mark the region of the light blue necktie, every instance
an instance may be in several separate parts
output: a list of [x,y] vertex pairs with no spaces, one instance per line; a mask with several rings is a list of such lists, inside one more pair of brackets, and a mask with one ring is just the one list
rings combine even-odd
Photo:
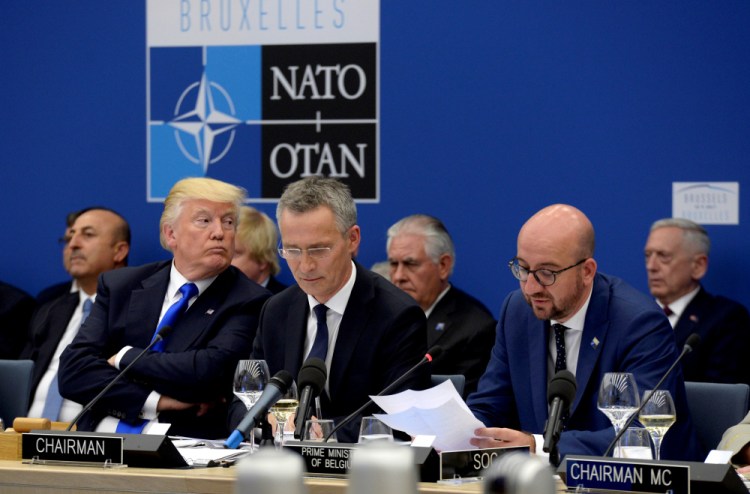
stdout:
[[313,308],[317,321],[317,330],[313,345],[309,353],[307,358],[317,357],[325,361],[328,349],[329,335],[326,316],[328,309],[329,308],[321,303]]
[[[59,392],[58,379],[58,374],[56,373],[51,382],[49,388],[42,413],[42,417],[50,419],[52,421],[57,421],[61,410],[63,399]],[[81,322],[79,326],[79,330],[89,315],[93,305],[92,299],[86,298],[83,304]]]
[[[173,326],[187,309],[189,300],[194,296],[198,294],[198,287],[193,283],[186,283],[181,286],[179,290],[182,296],[181,298],[171,305],[158,325],[152,338],[152,341],[163,327],[168,326]],[[116,432],[120,433],[141,434],[149,420],[140,419],[135,423],[131,424],[121,420],[117,424]],[[164,340],[158,342],[152,347],[152,351],[159,352],[163,352],[164,348]]]

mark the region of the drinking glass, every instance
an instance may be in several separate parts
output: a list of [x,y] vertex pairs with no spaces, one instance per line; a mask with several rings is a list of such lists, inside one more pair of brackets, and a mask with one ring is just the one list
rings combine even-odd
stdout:
[[360,443],[364,443],[383,440],[392,441],[394,440],[391,428],[377,418],[370,416],[368,417],[363,417],[361,423],[358,442]]
[[296,384],[292,382],[288,389],[276,403],[270,408],[269,412],[273,415],[277,422],[275,442],[278,447],[282,446],[284,442],[284,431],[290,418],[294,415],[299,405],[298,393]]
[[598,409],[608,417],[612,424],[615,431],[615,436],[621,430],[624,424],[628,419],[638,408],[640,404],[640,399],[635,379],[632,373],[608,372],[604,374],[600,387],[597,402]]
[[249,411],[261,395],[269,380],[269,369],[265,360],[240,360],[237,365],[234,376],[233,387],[233,392],[244,404]]
[[[331,432],[334,428],[334,422],[330,419],[311,419],[306,421],[303,437],[303,440],[308,441],[313,441],[322,442]],[[329,440],[329,442],[338,442],[335,433]]]
[[657,390],[655,391],[647,390],[643,396],[644,401],[648,400],[639,414],[639,420],[648,431],[653,440],[656,460],[660,460],[660,449],[663,437],[676,420],[676,409],[670,393],[665,390]]
[[651,438],[649,431],[641,427],[629,427],[623,434],[617,445],[615,457],[625,458],[652,459]]

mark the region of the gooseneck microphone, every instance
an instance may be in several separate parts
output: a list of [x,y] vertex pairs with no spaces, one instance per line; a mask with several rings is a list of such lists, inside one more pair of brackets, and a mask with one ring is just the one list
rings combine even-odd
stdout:
[[269,381],[266,387],[256,403],[250,408],[245,416],[228,438],[224,442],[224,448],[236,449],[243,440],[248,438],[252,432],[254,425],[259,418],[263,419],[268,412],[268,409],[272,406],[286,393],[293,382],[293,377],[287,370],[281,370],[274,375]]
[[605,458],[609,455],[614,447],[625,432],[632,423],[639,415],[641,410],[645,407],[654,391],[658,390],[662,384],[685,355],[695,349],[701,343],[701,336],[697,333],[692,333],[687,339],[679,356],[654,387],[648,395],[644,397],[639,407],[628,419],[615,437],[609,445],[603,455]]
[[[392,383],[375,396],[380,396],[388,393],[401,384],[414,372],[419,368],[425,364],[432,361],[442,355],[444,349],[438,345],[434,345],[429,350],[421,360]],[[328,433],[323,442],[327,442],[334,434],[360,414],[369,406],[374,402],[370,398],[366,403],[346,417]]]
[[[554,375],[548,384],[547,393],[548,402],[551,406],[549,416],[544,429],[544,436],[543,451],[548,453],[552,452],[556,452],[556,446],[562,431],[562,417],[568,413],[569,409],[575,398],[577,385],[575,377],[569,370],[561,370]],[[553,462],[553,456],[558,456],[555,454],[550,454],[550,462]],[[555,458],[555,465],[557,462]]]
[[165,324],[153,338],[151,342],[121,371],[115,377],[111,382],[107,385],[91,400],[86,404],[70,423],[66,429],[66,431],[71,431],[83,415],[91,409],[102,397],[106,393],[112,388],[114,384],[120,380],[138,360],[156,345],[172,332],[172,327]]
[[304,425],[309,413],[310,408],[315,398],[319,396],[326,383],[327,375],[327,371],[325,363],[321,358],[313,357],[308,359],[303,365],[300,370],[297,381],[300,392],[299,406],[295,418],[295,426],[294,437],[298,439],[303,436]]

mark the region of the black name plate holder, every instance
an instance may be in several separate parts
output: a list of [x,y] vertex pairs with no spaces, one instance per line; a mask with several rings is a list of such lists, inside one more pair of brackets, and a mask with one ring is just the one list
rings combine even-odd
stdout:
[[56,433],[48,431],[33,431],[22,435],[22,458],[30,463],[42,464],[47,463],[60,463],[90,466],[113,467],[123,467],[123,437],[88,435],[84,433],[71,434],[67,433]]
[[582,458],[568,457],[566,464],[566,485],[571,489],[583,488],[597,490],[609,490],[623,492],[658,493],[672,492],[677,493],[690,493],[690,467],[686,465],[670,464],[666,462],[641,461],[637,460],[615,461],[605,458]]
[[478,449],[453,451],[444,451],[439,454],[440,458],[440,465],[439,480],[476,478],[481,476],[483,471],[492,465],[497,458],[503,455],[513,452],[519,452],[529,454],[529,447],[508,447],[504,448]]

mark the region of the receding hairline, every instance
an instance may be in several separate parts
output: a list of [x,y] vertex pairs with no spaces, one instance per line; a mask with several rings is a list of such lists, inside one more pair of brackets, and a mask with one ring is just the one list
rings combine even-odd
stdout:
[[[525,222],[518,234],[518,240],[523,233],[531,229],[552,225],[555,227],[565,226],[562,230],[565,235],[573,235],[577,238],[576,243],[578,251],[577,254],[581,259],[593,257],[595,248],[595,234],[593,225],[586,215],[582,211],[575,207],[567,204],[553,204],[540,210]],[[562,225],[563,222],[568,225]]]

